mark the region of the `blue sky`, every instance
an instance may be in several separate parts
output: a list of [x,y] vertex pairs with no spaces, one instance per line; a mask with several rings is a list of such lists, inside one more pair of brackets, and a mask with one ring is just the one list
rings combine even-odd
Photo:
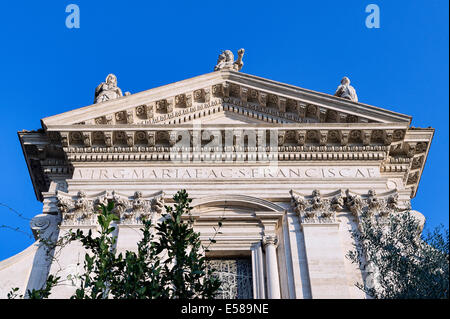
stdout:
[[[412,200],[413,208],[422,212],[427,218],[427,227],[431,228],[441,223],[448,227],[449,195],[449,113],[449,67],[448,0],[410,0],[382,1],[378,0],[316,1],[239,1],[229,2],[207,1],[113,1],[61,0],[56,1],[3,1],[0,13],[0,105],[2,117],[2,136],[0,140],[2,176],[0,184],[0,201],[24,215],[22,219],[7,208],[0,206],[0,225],[16,227],[31,235],[28,219],[41,212],[42,204],[36,200],[17,134],[22,129],[38,129],[42,118],[91,104],[95,88],[110,73],[116,74],[122,91],[138,92],[212,71],[221,50],[246,48],[243,72],[317,91],[333,94],[344,74],[350,78],[361,102],[413,116],[412,126],[436,128],[435,135],[416,198]],[[26,234],[0,227],[0,261],[20,252],[33,242]],[[380,7],[381,23],[379,29],[367,29],[365,7],[372,2]],[[79,29],[66,29],[66,6],[71,3],[79,5],[81,17]]]

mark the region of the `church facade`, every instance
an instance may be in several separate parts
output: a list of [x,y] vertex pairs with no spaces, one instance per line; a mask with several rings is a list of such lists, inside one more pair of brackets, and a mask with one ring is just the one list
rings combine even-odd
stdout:
[[[222,53],[213,72],[135,94],[123,93],[117,85],[117,78],[111,74],[95,91],[94,104],[42,119],[42,128],[36,131],[23,131],[18,133],[37,199],[43,203],[43,211],[30,222],[33,232],[54,241],[71,229],[94,230],[98,228],[94,211],[97,204],[113,200],[120,218],[117,227],[117,251],[134,250],[139,237],[144,215],[158,221],[165,205],[171,205],[173,194],[185,188],[193,201],[194,227],[206,245],[214,232],[214,226],[222,220],[222,227],[207,255],[224,280],[221,290],[221,298],[366,298],[354,284],[366,280],[364,271],[344,257],[353,247],[350,231],[358,227],[358,216],[363,210],[374,209],[375,213],[385,215],[405,210],[424,217],[411,209],[410,201],[416,193],[435,129],[410,127],[412,117],[359,102],[349,78],[344,78],[333,95],[313,91],[240,72],[244,51],[240,49],[236,61],[229,50]],[[0,263],[0,299],[13,287],[19,287],[21,292],[42,286],[49,273],[56,273],[63,279],[82,270],[84,251],[78,243],[72,243],[49,259],[46,247],[37,242],[24,251]],[[54,288],[51,298],[69,298],[77,283],[67,279],[65,284]],[[376,198],[378,207],[370,206]]]

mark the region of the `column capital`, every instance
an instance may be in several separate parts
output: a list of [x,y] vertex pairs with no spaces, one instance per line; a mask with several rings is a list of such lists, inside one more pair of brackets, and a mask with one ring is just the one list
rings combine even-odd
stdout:
[[278,244],[278,239],[276,235],[265,235],[263,238],[262,242],[264,247],[266,247],[268,245],[274,245],[276,247]]

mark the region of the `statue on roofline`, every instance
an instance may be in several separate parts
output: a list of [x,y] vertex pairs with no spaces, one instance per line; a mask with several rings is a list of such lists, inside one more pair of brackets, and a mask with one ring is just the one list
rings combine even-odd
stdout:
[[[113,74],[109,74],[106,79],[107,80],[96,87],[95,93],[94,104],[114,99],[118,98],[123,96],[121,89],[117,86],[117,77]],[[130,95],[130,92],[125,92],[125,96]]]
[[350,85],[350,80],[348,77],[344,77],[341,81],[341,85],[339,85],[334,95],[339,97],[348,99],[355,102],[358,102],[358,98],[355,90],[354,87]]
[[244,63],[243,63],[242,59],[245,52],[244,48],[239,50],[238,51],[238,57],[235,62],[233,53],[229,50],[221,51],[223,52],[219,55],[217,63],[215,67],[214,66],[214,71],[228,69],[236,71],[240,71],[242,68]]

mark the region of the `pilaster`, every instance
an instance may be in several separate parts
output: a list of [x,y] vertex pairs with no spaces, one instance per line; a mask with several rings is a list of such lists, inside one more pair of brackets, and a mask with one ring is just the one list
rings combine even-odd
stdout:
[[291,190],[294,209],[299,218],[304,238],[305,250],[307,261],[307,265],[311,291],[311,297],[315,299],[340,298],[349,298],[348,286],[345,272],[343,271],[345,266],[343,259],[345,255],[341,246],[341,241],[339,235],[339,224],[336,219],[336,211],[342,210],[343,202],[342,191],[338,191],[322,196],[318,190],[314,190],[311,195],[304,196]]

